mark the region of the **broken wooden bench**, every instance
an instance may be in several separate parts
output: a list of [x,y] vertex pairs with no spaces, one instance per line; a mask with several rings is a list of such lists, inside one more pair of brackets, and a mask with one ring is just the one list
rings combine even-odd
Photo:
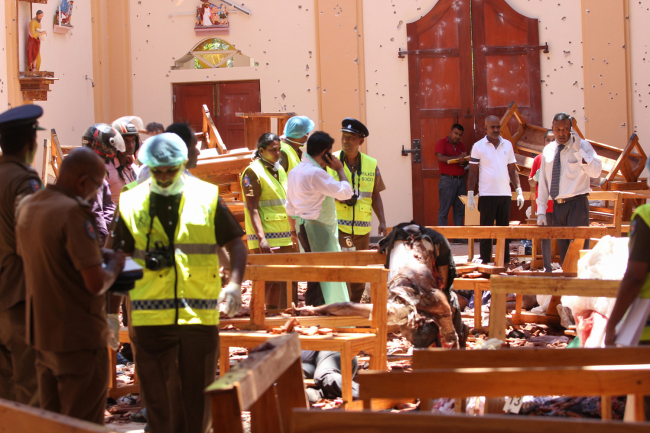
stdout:
[[[412,367],[414,371],[434,369],[496,368],[566,367],[633,365],[645,365],[650,363],[650,347],[630,347],[626,348],[581,348],[561,350],[542,348],[524,348],[492,350],[478,350],[456,351],[437,349],[416,349],[413,353]],[[601,404],[601,414],[603,420],[611,419],[612,411],[611,404]],[[602,401],[611,401],[611,396],[602,396]],[[456,412],[460,412],[461,405],[456,405]]]
[[231,371],[223,375],[206,389],[206,393],[210,399],[214,433],[244,433],[241,417],[241,411],[251,411],[251,433],[268,432],[272,433],[289,432],[291,423],[292,409],[308,407],[303,380],[301,357],[301,344],[296,333],[269,338],[257,352],[252,351],[247,358],[240,363]]

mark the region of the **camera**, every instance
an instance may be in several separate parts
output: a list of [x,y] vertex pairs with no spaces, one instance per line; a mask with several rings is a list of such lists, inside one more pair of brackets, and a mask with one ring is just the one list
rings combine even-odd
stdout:
[[146,252],[145,257],[145,267],[149,270],[156,271],[173,266],[174,262],[172,253],[170,252],[169,248],[164,246],[161,241],[156,241],[154,250]]
[[352,207],[355,206],[358,198],[358,195],[355,193],[351,198],[342,202],[345,204]]

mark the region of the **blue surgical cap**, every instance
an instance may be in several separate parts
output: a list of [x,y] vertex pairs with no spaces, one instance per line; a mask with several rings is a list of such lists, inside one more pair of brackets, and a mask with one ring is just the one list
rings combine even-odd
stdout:
[[186,144],[177,134],[171,133],[162,133],[147,139],[138,153],[138,158],[140,162],[150,167],[176,166],[181,164],[188,159],[188,149]]
[[284,136],[291,138],[301,138],[313,130],[315,125],[312,120],[305,116],[295,116],[290,118],[285,125],[284,132]]

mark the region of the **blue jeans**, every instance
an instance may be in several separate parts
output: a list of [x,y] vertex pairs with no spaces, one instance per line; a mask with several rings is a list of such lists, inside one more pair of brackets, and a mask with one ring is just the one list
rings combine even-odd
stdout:
[[442,174],[439,183],[439,199],[440,203],[438,219],[438,226],[447,226],[449,210],[453,205],[453,218],[455,226],[462,226],[464,221],[465,211],[465,206],[458,197],[461,195],[467,195],[466,182],[465,177],[459,178],[453,178]]

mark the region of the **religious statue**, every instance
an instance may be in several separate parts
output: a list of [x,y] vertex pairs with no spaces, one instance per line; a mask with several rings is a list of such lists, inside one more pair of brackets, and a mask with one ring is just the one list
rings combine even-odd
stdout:
[[201,0],[201,5],[197,7],[195,27],[211,27],[215,26],[228,28],[228,11],[226,6],[222,4],[218,5],[213,4],[208,0]]
[[71,17],[73,10],[74,0],[62,0],[61,5],[57,9],[54,22],[55,25],[66,26],[72,27],[71,21]]
[[41,58],[40,53],[40,48],[41,40],[44,39],[47,32],[41,28],[41,21],[44,14],[42,10],[38,10],[34,18],[29,22],[29,31],[26,48],[27,52],[27,65],[29,71],[40,71]]

